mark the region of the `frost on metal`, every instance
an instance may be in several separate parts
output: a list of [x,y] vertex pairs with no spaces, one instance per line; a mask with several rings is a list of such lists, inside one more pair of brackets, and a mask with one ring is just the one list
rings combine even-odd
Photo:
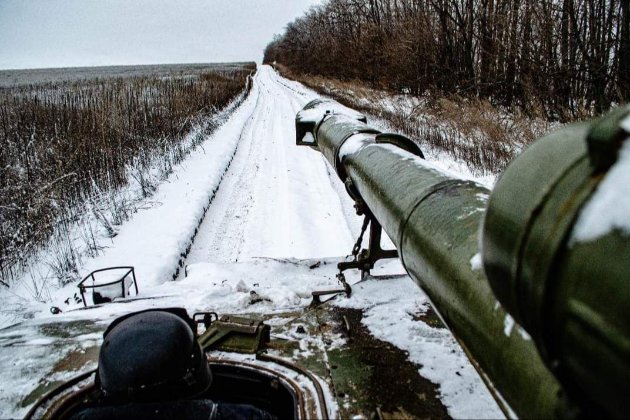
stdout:
[[[592,197],[583,208],[579,216],[570,243],[590,242],[608,234],[614,230],[618,230],[630,236],[630,139],[625,140],[619,152],[618,160],[605,176],[604,180],[600,183]],[[630,133],[630,116],[622,122],[623,129]]]
[[360,135],[361,134],[352,136],[346,141],[342,145],[339,152],[339,158],[342,162],[344,158],[355,153],[359,152],[362,148],[371,143],[370,140],[372,139],[368,136]]
[[470,259],[471,269],[475,271],[480,270],[481,270],[483,265],[481,253],[477,253]]
[[297,117],[298,118],[303,121],[309,121],[317,123],[327,114],[343,114],[353,118],[359,118],[363,117],[363,114],[336,102],[322,99],[316,105],[311,108],[302,110],[298,112]]

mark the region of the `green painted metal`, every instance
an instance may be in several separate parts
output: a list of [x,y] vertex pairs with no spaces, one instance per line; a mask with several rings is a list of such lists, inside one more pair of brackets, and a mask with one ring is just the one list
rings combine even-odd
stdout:
[[[528,272],[549,270],[550,259],[565,233],[565,229],[549,231],[547,238],[529,237],[530,231],[535,219],[539,214],[541,207],[553,194],[554,188],[561,193],[566,192],[569,198],[581,185],[573,185],[570,191],[566,190],[568,184],[575,184],[571,175],[574,170],[581,172],[588,163],[586,147],[586,142],[574,140],[583,139],[588,131],[589,124],[579,124],[551,134],[535,143],[509,166],[496,185],[493,193],[485,220],[483,242],[485,270],[500,301],[519,323],[534,333],[542,321],[540,306],[532,302],[541,300],[532,297],[541,294],[540,290],[519,290],[512,280],[518,278],[520,271],[525,270],[519,262],[528,242],[530,246],[531,259],[527,268]],[[570,214],[560,213],[564,216],[561,222],[566,225],[575,215],[575,206],[571,206]],[[526,295],[531,297],[520,303],[519,298]],[[533,287],[533,285],[519,285],[522,287]],[[539,248],[537,256],[535,248]]]
[[579,401],[586,411],[624,417],[630,410],[630,312],[630,236],[617,230],[587,243],[571,242],[570,237],[580,210],[591,197],[608,169],[616,162],[619,148],[630,135],[619,124],[630,113],[630,108],[619,108],[600,120],[572,125],[542,138],[510,165],[497,184],[491,197],[483,231],[483,242],[485,270],[497,297],[533,337],[546,363],[556,374],[573,400]]
[[219,320],[212,322],[198,340],[204,352],[215,350],[231,352],[250,353],[255,353],[263,348],[270,340],[270,327],[261,320],[257,319],[224,315]]
[[545,367],[532,342],[515,328],[505,335],[506,312],[499,306],[482,271],[472,269],[471,260],[478,252],[478,233],[489,191],[473,182],[452,179],[431,168],[409,153],[390,145],[370,144],[344,158],[343,163],[350,178],[363,199],[396,245],[405,269],[427,294],[440,316],[482,372],[517,414],[529,417],[548,417],[558,415],[561,405],[558,397],[559,385],[553,376]]
[[[611,165],[610,153],[617,153],[619,145],[608,133],[620,136],[615,123],[579,124],[550,135],[536,143],[510,166],[495,188],[486,213],[490,191],[472,182],[449,178],[415,155],[395,145],[376,141],[377,133],[354,115],[346,117],[325,112],[329,104],[320,101],[310,106],[308,125],[299,113],[296,119],[297,135],[311,132],[314,146],[319,149],[346,183],[350,182],[396,246],[406,270],[427,294],[443,321],[451,330],[487,382],[490,390],[498,393],[519,416],[540,418],[567,417],[595,409],[598,413],[617,414],[628,408],[620,393],[628,394],[628,364],[628,338],[629,286],[620,279],[629,272],[628,238],[613,235],[601,241],[595,253],[598,264],[587,264],[593,244],[580,244],[568,250],[566,242],[579,211],[602,177],[601,172]],[[483,243],[484,271],[475,268],[471,262],[478,253],[482,223],[484,228]],[[594,319],[589,311],[594,308],[597,315],[619,316],[619,321],[599,328],[600,318]],[[603,298],[618,291],[619,298],[608,312],[600,304],[611,300]],[[606,291],[590,293],[595,283],[607,286]],[[613,260],[625,257],[623,269]],[[618,124],[624,114],[615,113],[613,117]],[[508,311],[522,326],[511,327],[513,320]],[[319,120],[313,111],[319,109]]]
[[344,143],[351,137],[360,134],[377,134],[381,132],[368,126],[360,121],[348,118],[344,115],[330,115],[318,128],[318,134],[316,138],[318,143],[318,147],[340,176],[343,177],[343,166],[340,161],[339,156],[339,152]]

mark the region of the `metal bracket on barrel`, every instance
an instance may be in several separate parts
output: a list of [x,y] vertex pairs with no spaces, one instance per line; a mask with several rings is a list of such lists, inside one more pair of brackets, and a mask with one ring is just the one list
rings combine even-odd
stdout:
[[[334,295],[344,293],[346,297],[350,297],[352,292],[352,288],[347,282],[343,272],[350,269],[361,269],[361,280],[365,279],[378,260],[389,258],[398,258],[398,252],[396,249],[392,250],[385,250],[380,246],[383,228],[369,210],[367,213],[363,213],[365,217],[361,233],[353,249],[353,260],[348,262],[341,262],[337,265],[339,272],[336,276],[343,288],[337,289],[318,291],[313,291],[311,306],[316,306],[322,303],[321,296]],[[369,244],[367,249],[361,249],[363,235],[367,229],[369,223],[370,228],[369,239]]]
[[353,261],[337,263],[340,271],[338,277],[343,275],[343,271],[350,269],[357,269],[361,270],[361,278],[363,279],[370,274],[371,269],[373,269],[376,262],[382,259],[397,258],[399,257],[397,249],[389,250],[384,250],[381,246],[381,239],[383,230],[381,225],[371,213],[366,213],[365,220],[370,225],[368,249],[362,249],[357,253]]
[[[355,203],[355,208],[357,215],[364,215],[364,220],[361,232],[354,246],[352,253],[353,261],[339,263],[338,267],[340,271],[337,277],[343,276],[343,271],[350,269],[360,269],[362,279],[369,275],[376,262],[382,259],[397,258],[399,257],[397,249],[391,250],[384,250],[381,246],[381,240],[383,231],[382,227],[363,200],[350,179],[351,178],[347,178],[345,184],[348,193]],[[364,234],[369,224],[370,229],[369,234],[368,249],[361,249]]]
[[[337,265],[339,272],[336,277],[343,287],[342,289],[325,290],[312,292],[313,299],[310,306],[315,306],[321,304],[321,297],[343,293],[349,298],[352,291],[351,287],[347,282],[343,272],[350,269],[357,269],[361,270],[361,280],[365,279],[373,268],[376,262],[382,259],[393,258],[398,258],[399,255],[397,250],[385,250],[381,248],[382,227],[363,200],[349,178],[344,182],[348,193],[355,203],[355,209],[358,215],[363,215],[364,219],[361,232],[352,250],[353,261],[341,262]],[[361,249],[363,237],[367,229],[369,225],[369,240],[367,249]]]

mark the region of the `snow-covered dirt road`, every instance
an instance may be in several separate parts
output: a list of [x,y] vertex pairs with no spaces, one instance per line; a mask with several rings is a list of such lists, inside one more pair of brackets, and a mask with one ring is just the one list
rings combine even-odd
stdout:
[[[255,76],[250,95],[222,126],[185,160],[157,190],[142,210],[120,226],[116,238],[101,238],[102,254],[84,261],[80,275],[108,266],[134,265],[140,289],[139,297],[85,309],[67,298],[77,292],[76,282],[50,291],[51,299],[41,303],[14,292],[0,295],[4,310],[0,331],[0,418],[22,416],[39,395],[67,378],[94,368],[104,329],[116,317],[140,309],[179,306],[191,312],[212,310],[230,314],[277,314],[288,311],[301,311],[309,305],[312,291],[337,286],[335,264],[350,252],[361,225],[344,187],[320,153],[309,148],[295,146],[294,121],[296,112],[318,95],[295,82],[284,79],[268,66],[261,66]],[[386,281],[370,279],[355,286],[351,300],[341,296],[331,304],[363,311],[362,323],[375,338],[390,342],[407,354],[409,360],[417,364],[421,375],[436,384],[440,400],[451,416],[459,418],[496,418],[502,415],[475,371],[446,328],[434,328],[416,319],[430,308],[426,297],[407,276],[396,275]],[[398,261],[388,261],[381,269],[383,273],[402,274],[404,270]],[[305,338],[304,346],[326,346],[324,342]],[[251,291],[264,298],[260,303],[251,304]],[[64,312],[53,316],[48,308],[58,305]],[[347,274],[351,284],[359,279],[357,273]],[[332,344],[344,346],[342,338]],[[285,322],[278,318],[274,328]]]
[[263,65],[256,80],[259,86],[254,110],[245,124],[236,154],[199,231],[187,260],[187,264],[209,261],[234,262],[259,257],[285,257],[306,258],[340,256],[348,253],[352,247],[352,231],[359,222],[353,213],[352,204],[345,196],[337,193],[342,186],[335,174],[331,177],[323,155],[309,148],[295,146],[294,122],[296,113],[315,95],[297,86],[293,87],[268,67]]

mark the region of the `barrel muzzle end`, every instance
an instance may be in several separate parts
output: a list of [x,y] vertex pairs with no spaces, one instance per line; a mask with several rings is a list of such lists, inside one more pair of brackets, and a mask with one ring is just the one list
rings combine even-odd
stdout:
[[296,128],[296,145],[302,145],[317,148],[317,139],[316,132],[318,127],[324,120],[327,116],[341,114],[364,123],[368,123],[366,116],[358,112],[333,101],[324,99],[314,99],[305,106],[302,110],[297,113],[295,122]]

